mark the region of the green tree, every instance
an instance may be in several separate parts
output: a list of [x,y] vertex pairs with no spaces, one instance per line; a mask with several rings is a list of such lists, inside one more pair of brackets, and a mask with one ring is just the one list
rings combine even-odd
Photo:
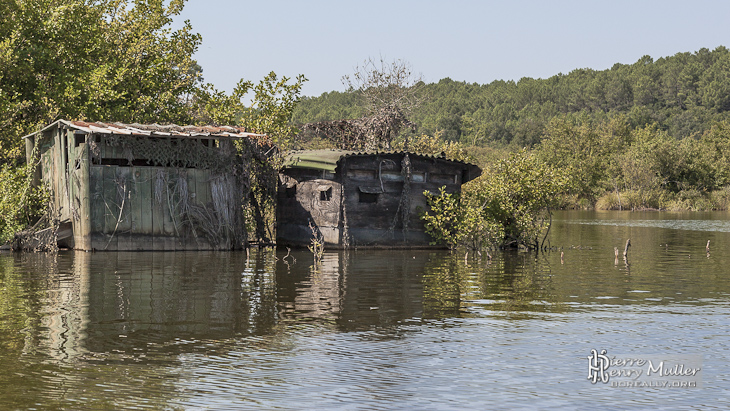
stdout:
[[202,40],[187,21],[181,29],[173,30],[169,27],[173,17],[182,11],[184,0],[102,0],[91,2],[72,0],[37,0],[29,1],[10,0],[2,2],[0,17],[0,119],[0,154],[6,158],[22,158],[22,141],[18,138],[58,118],[87,119],[94,121],[180,122],[186,120],[187,100],[201,79],[192,56]]
[[[270,72],[267,76],[254,86],[253,82],[241,80],[230,95],[216,89],[210,84],[205,84],[196,90],[190,106],[190,114],[192,122],[203,124],[239,125],[252,132],[266,134],[277,143],[286,146],[291,138],[296,132],[296,128],[291,121],[294,108],[299,101],[302,85],[307,79],[302,75],[297,76],[292,84],[291,78],[284,76],[279,78],[275,72]],[[245,100],[252,89],[255,92],[250,104]]]
[[525,247],[537,250],[541,245],[540,241],[550,226],[551,210],[559,205],[559,198],[570,186],[567,174],[538,159],[536,155],[524,149],[494,164],[478,178],[466,184],[461,195],[448,194],[443,189],[436,195],[427,194],[430,213],[422,215],[427,232],[436,240],[453,247],[463,246],[474,249],[482,249],[494,246],[503,247]]
[[[37,130],[58,118],[93,121],[138,123],[209,123],[242,125],[253,132],[266,134],[284,145],[293,133],[291,117],[305,79],[301,74],[294,80],[271,73],[257,84],[242,80],[231,95],[218,91],[211,85],[202,83],[202,69],[192,57],[200,44],[201,36],[193,32],[188,20],[178,29],[171,29],[172,21],[183,9],[186,0],[2,0],[0,4],[0,167],[0,228],[3,238],[33,222],[43,210],[43,192],[28,187],[32,170],[23,167],[24,147],[21,137]],[[269,150],[241,143],[237,147],[249,158],[254,157],[257,169],[248,171],[268,176],[252,182],[260,186],[256,191],[262,204],[272,197],[274,173]],[[253,103],[247,106],[242,99],[250,91],[254,92]]]
[[615,163],[615,153],[622,151],[630,143],[631,131],[624,117],[617,117],[605,122],[595,122],[585,115],[577,118],[561,117],[554,118],[547,127],[544,139],[537,148],[540,158],[552,166],[564,170],[571,178],[575,192],[579,197],[593,201],[607,190],[614,189],[618,172]]

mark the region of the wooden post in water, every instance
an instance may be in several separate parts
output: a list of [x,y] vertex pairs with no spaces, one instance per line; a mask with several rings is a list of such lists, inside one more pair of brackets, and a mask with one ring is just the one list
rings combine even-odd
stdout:
[[631,246],[630,239],[627,239],[627,240],[623,254],[624,258],[627,258],[628,254],[629,247]]

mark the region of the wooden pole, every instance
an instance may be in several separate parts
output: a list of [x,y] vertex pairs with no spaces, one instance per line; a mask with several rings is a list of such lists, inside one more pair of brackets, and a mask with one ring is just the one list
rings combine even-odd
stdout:
[[623,254],[624,258],[626,258],[628,254],[629,247],[631,246],[630,239],[627,239],[627,240]]

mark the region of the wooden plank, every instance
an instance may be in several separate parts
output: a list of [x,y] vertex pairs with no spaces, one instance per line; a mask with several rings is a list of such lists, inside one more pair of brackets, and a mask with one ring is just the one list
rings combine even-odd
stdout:
[[147,167],[136,167],[135,174],[139,174],[136,178],[136,189],[140,210],[138,224],[134,231],[140,234],[152,235],[154,231],[153,218],[154,197],[153,192],[153,180],[155,175],[152,168]]
[[131,194],[133,189],[132,171],[132,167],[115,167],[115,174],[116,184],[121,184],[121,187],[117,189],[122,191],[124,198],[118,199],[120,210],[119,221],[116,228],[117,244],[117,250],[126,251],[134,249],[131,240],[132,222],[132,218],[134,211],[134,206]]
[[187,184],[187,174],[185,169],[180,170],[178,169],[170,173],[169,190],[169,195],[168,212],[170,212],[170,222],[171,229],[168,229],[173,240],[173,249],[177,251],[184,251],[186,247],[183,235],[183,229],[181,221],[179,202],[180,202],[179,193],[180,189],[179,184]]
[[106,210],[103,200],[103,171],[105,166],[91,166],[89,169],[89,197],[90,233],[102,233],[104,229],[104,222]]
[[[100,136],[100,141],[98,144],[100,152],[100,159],[108,158],[107,153],[107,137],[105,136]],[[92,134],[88,137],[94,139],[98,136],[94,134]]]
[[177,177],[173,171],[166,170],[166,189],[162,199],[163,219],[163,237],[165,244],[165,250],[176,250],[176,230],[171,211],[174,212],[174,199],[172,198],[173,194],[174,180]]
[[135,234],[139,232],[142,216],[143,205],[142,200],[142,194],[140,191],[140,178],[141,176],[140,167],[132,167],[130,171],[130,191],[131,197],[130,206],[131,226],[130,233]]
[[[186,250],[196,250],[200,249],[205,240],[204,240],[202,232],[198,229],[193,227],[188,227],[185,231],[185,246]],[[188,169],[187,172],[188,198],[188,202],[193,206],[197,206],[197,185],[199,170],[195,169]]]
[[62,196],[63,179],[62,172],[63,171],[61,165],[63,153],[62,154],[60,131],[56,129],[53,134],[53,139],[54,143],[53,147],[52,164],[52,172],[54,196],[54,204],[56,210],[60,210],[62,206],[61,200]]
[[208,206],[212,200],[211,189],[211,176],[209,170],[197,170],[196,195],[196,199],[199,205],[204,206]]
[[90,189],[91,185],[90,170],[90,161],[88,155],[88,146],[85,144],[80,147],[82,150],[79,155],[80,165],[77,176],[79,185],[78,189],[79,203],[78,215],[79,219],[74,222],[74,248],[82,250],[91,251],[91,237],[90,237],[92,221],[91,220],[91,208]]
[[[165,250],[164,229],[164,210],[163,206],[166,207],[166,189],[164,183],[158,181],[158,175],[161,169],[156,167],[148,169],[150,173],[151,195],[152,226],[153,246],[154,250]],[[159,196],[160,201],[157,200]]]
[[115,182],[116,174],[116,166],[103,166],[102,195],[102,201],[104,209],[104,226],[103,233],[107,239],[102,247],[103,250],[117,250],[117,238],[115,230],[117,226],[117,220],[120,212],[119,203],[122,200],[117,198],[117,186]]
[[61,221],[70,220],[71,216],[70,209],[71,201],[70,203],[69,183],[68,179],[71,166],[69,157],[70,147],[70,140],[69,136],[73,136],[72,132],[68,130],[62,130],[60,135],[62,155],[61,160],[61,166],[60,170],[61,174],[61,191],[59,191],[61,203],[60,202],[61,207],[59,209]]
[[68,152],[68,179],[67,183],[68,191],[68,221],[72,220],[74,216],[74,211],[78,214],[78,202],[74,200],[78,197],[77,182],[78,180],[76,164],[77,154],[77,149],[75,146],[75,134],[69,130],[67,134],[69,139]]
[[154,210],[153,179],[155,175],[154,170],[149,167],[135,167],[134,175],[136,180],[135,186],[136,196],[135,204],[137,205],[138,209],[135,214],[136,218],[136,225],[133,231],[134,233],[135,249],[140,250],[155,250],[153,237],[154,227]]

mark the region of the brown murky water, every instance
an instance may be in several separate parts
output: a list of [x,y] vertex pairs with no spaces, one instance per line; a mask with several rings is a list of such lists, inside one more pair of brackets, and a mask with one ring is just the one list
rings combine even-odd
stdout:
[[[412,251],[359,251],[326,254],[322,265],[315,266],[309,252],[285,252],[233,253],[118,253],[0,254],[0,409],[585,409],[591,406],[614,409],[728,409],[730,402],[730,216],[725,213],[629,213],[566,212],[558,214],[548,241],[561,249],[546,253],[496,253],[493,261],[442,252]],[[587,381],[587,358],[592,348],[631,354],[699,354],[703,357],[702,388],[679,389],[617,388]],[[614,246],[622,249],[627,237],[632,241],[628,261],[614,259]],[[710,239],[710,256],[704,248]]]

